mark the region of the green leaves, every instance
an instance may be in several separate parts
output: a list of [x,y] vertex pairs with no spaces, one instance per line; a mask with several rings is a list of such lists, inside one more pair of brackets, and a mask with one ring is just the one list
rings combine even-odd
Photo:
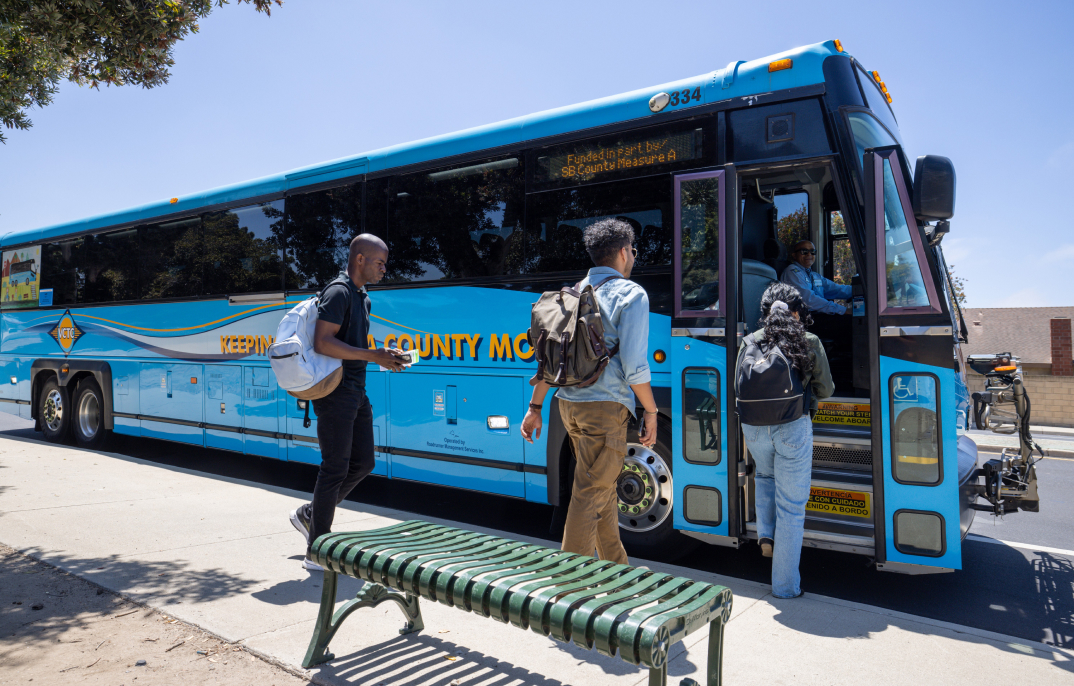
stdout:
[[[9,128],[25,130],[32,126],[26,111],[33,106],[44,107],[50,104],[62,79],[96,88],[100,85],[139,85],[148,89],[167,83],[173,64],[172,53],[175,43],[198,30],[198,21],[228,0],[0,0],[0,123]],[[282,5],[282,0],[235,0],[254,5],[257,11],[269,15],[272,4]],[[6,140],[0,130],[0,143]]]

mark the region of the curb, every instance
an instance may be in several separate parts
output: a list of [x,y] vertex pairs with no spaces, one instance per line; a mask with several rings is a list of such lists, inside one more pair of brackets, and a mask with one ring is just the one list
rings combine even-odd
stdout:
[[[1061,459],[1074,459],[1074,450],[1066,450],[1044,449],[1045,457]],[[1001,453],[1005,446],[985,445],[978,444],[978,453],[987,453],[997,455]]]

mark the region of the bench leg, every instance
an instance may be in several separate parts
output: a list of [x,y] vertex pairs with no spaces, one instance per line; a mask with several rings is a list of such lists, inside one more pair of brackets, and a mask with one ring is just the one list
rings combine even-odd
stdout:
[[707,671],[707,686],[720,686],[722,679],[722,662],[724,627],[722,619],[718,618],[711,622],[709,628],[708,651],[706,667]]
[[667,664],[666,662],[659,668],[651,668],[649,671],[649,675],[648,686],[667,686]]
[[322,590],[322,600],[315,631],[302,666],[307,669],[315,665],[334,659],[334,655],[327,652],[328,644],[345,619],[353,612],[362,608],[373,608],[387,601],[392,601],[398,604],[406,619],[405,626],[398,631],[401,635],[423,630],[424,626],[419,603],[419,597],[409,593],[405,594],[392,591],[378,584],[367,582],[358,593],[354,599],[349,601],[333,614],[337,584],[337,574],[325,569]]
[[323,573],[322,590],[322,597],[317,620],[312,638],[302,665],[306,669],[318,664],[330,661],[335,658],[333,654],[327,652],[329,641],[336,631],[332,626],[332,616],[335,604],[337,589],[337,573],[325,569]]

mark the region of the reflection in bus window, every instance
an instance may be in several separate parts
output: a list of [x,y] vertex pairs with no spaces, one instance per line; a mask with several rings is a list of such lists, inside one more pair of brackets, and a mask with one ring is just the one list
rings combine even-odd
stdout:
[[891,376],[890,389],[893,421],[892,438],[893,469],[895,478],[901,482],[931,485],[941,481],[940,450],[941,442],[938,420],[938,392],[936,378],[931,375],[913,374],[899,374]]
[[218,212],[207,213],[202,216],[205,250],[203,256],[207,294],[235,294],[281,290],[281,267],[283,236],[283,200]]
[[134,228],[122,231],[83,237],[73,249],[71,267],[77,271],[79,288],[78,303],[96,303],[140,299],[137,265],[137,232]]
[[285,289],[290,290],[317,290],[328,284],[346,267],[350,240],[361,231],[361,183],[311,193],[289,196],[286,200],[287,215]]
[[199,216],[140,228],[139,275],[142,299],[152,299],[200,295],[204,293],[199,259],[202,253],[200,234],[201,221]]
[[794,192],[790,193],[776,194],[773,199],[777,214],[776,225],[778,239],[790,252],[799,241],[806,240],[811,240],[808,204],[809,200],[808,192]]
[[524,252],[520,232],[523,215],[524,181],[520,159],[514,157],[430,173],[424,172],[392,178],[389,195],[390,216],[388,239],[390,253],[388,282],[398,282],[472,278],[521,273]]
[[584,230],[589,226],[606,218],[617,218],[632,225],[638,252],[634,268],[669,266],[672,258],[672,230],[670,189],[666,176],[641,180],[599,185],[535,194],[530,196],[526,259],[527,271],[537,273],[586,270],[592,265],[584,246]]
[[887,307],[929,307],[928,295],[925,290],[920,267],[896,185],[889,160],[884,159],[884,227],[883,246],[886,263]]
[[873,117],[863,112],[851,112],[847,116],[854,137],[859,168],[863,161],[863,156],[866,149],[871,148],[896,145],[896,141],[886,129]]
[[832,238],[831,244],[832,280],[841,285],[848,285],[852,283],[852,277],[857,272],[844,219],[841,211],[828,211],[828,218],[829,233]]
[[719,307],[719,226],[718,179],[714,177],[684,181],[681,185],[681,273],[682,285],[680,306],[682,311],[712,310],[714,317]]

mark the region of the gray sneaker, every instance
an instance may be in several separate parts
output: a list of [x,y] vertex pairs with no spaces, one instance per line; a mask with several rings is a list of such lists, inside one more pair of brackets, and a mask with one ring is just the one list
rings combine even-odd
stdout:
[[307,556],[303,561],[303,568],[308,571],[319,571],[323,572],[324,568],[318,564],[314,562]]
[[302,534],[308,547],[309,544],[310,523],[302,514],[302,508],[300,507],[293,511],[289,515],[289,520],[298,532]]

